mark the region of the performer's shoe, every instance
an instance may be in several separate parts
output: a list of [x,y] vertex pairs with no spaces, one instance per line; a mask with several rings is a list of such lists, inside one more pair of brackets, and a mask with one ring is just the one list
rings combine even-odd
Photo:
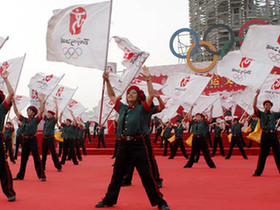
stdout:
[[230,159],[230,157],[225,157],[225,159]]
[[247,160],[249,158],[247,156],[243,158]]
[[103,200],[99,202],[94,206],[97,208],[101,208],[106,206],[110,207],[114,205],[112,204],[108,204],[103,198]]
[[46,177],[42,177],[44,178],[41,178],[41,182],[45,182],[46,181]]
[[215,167],[217,166],[214,165],[210,166],[210,168],[217,168]]
[[131,186],[133,184],[130,182],[128,182],[124,180],[122,180],[121,186]]
[[17,177],[14,177],[13,180],[24,180]]
[[255,172],[252,176],[256,176],[254,177],[258,176],[260,176],[262,175]]
[[171,156],[167,159],[175,159],[173,158],[175,157]]
[[190,167],[187,163],[184,167],[185,168],[191,168],[191,165]]
[[74,165],[79,165],[79,163],[78,162],[74,162]]
[[60,168],[58,168],[57,171],[60,172],[63,170]]
[[14,161],[11,162],[14,164],[16,164],[16,162]]
[[157,184],[158,188],[162,188],[162,184],[163,180],[161,177],[157,182]]
[[170,207],[165,203],[161,203],[163,204],[158,204],[158,209],[163,210],[170,210]]
[[9,196],[8,199],[9,202],[11,202],[15,201],[16,197],[14,194],[13,196]]

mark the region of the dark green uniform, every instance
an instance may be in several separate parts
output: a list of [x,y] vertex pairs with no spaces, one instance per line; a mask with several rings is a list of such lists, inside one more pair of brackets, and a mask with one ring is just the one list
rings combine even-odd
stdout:
[[178,148],[179,146],[185,158],[188,158],[188,155],[185,148],[183,141],[183,133],[185,129],[182,125],[181,123],[179,126],[173,126],[173,127],[175,134],[175,140],[171,156],[170,155],[169,159],[173,159],[176,155]]
[[12,127],[6,127],[5,129],[4,136],[4,140],[6,148],[9,154],[10,160],[11,162],[15,163],[13,155],[12,146],[12,135],[14,131],[14,128]]
[[212,154],[211,156],[214,157],[216,153],[217,147],[219,144],[221,155],[224,156],[225,156],[223,145],[221,134],[222,130],[220,126],[218,126],[214,125],[214,144]]
[[14,159],[17,160],[18,151],[20,144],[22,147],[23,132],[23,127],[24,129],[23,125],[22,125],[18,127],[16,133],[16,145]]
[[164,131],[163,132],[162,141],[164,144],[164,149],[163,156],[167,156],[168,148],[168,144],[170,148],[170,152],[171,154],[173,149],[172,145],[173,144],[168,141],[168,140],[171,136],[172,127],[168,126],[170,127],[165,127]]

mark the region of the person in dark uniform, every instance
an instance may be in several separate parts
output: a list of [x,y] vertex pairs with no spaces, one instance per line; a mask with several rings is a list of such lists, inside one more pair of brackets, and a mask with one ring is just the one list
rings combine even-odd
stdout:
[[192,106],[188,115],[189,117],[189,121],[192,126],[192,130],[193,136],[191,152],[190,158],[186,165],[185,164],[184,168],[191,168],[194,162],[195,158],[196,155],[202,150],[204,157],[206,162],[210,168],[216,168],[216,167],[212,159],[211,159],[209,150],[208,145],[206,141],[206,137],[208,125],[211,122],[212,118],[213,105],[210,110],[210,115],[208,119],[206,119],[204,115],[200,113],[196,113],[194,121],[192,117],[192,112],[193,106]]
[[115,124],[113,124],[114,126],[114,132],[116,136],[115,145],[114,153],[112,157],[110,158],[113,159],[117,156],[116,155],[119,141],[117,137],[117,130],[118,122],[118,118],[116,118],[113,123]]
[[100,148],[101,142],[104,149],[105,148],[106,148],[104,137],[104,131],[106,127],[104,126],[100,127],[102,126],[97,126],[97,132],[98,140],[98,144],[97,148]]
[[219,122],[215,122],[210,126],[214,128],[214,144],[212,154],[211,156],[214,157],[216,153],[217,148],[218,144],[220,148],[220,152],[223,157],[225,156],[223,144],[222,137],[222,132],[223,130],[220,123]]
[[108,95],[115,105],[115,109],[119,114],[118,136],[120,140],[113,173],[110,184],[104,199],[95,205],[96,209],[107,206],[112,206],[117,203],[119,193],[121,186],[122,179],[131,163],[131,161],[136,168],[140,176],[152,206],[158,205],[158,208],[162,210],[168,210],[170,209],[159,190],[152,174],[149,162],[149,157],[143,134],[144,134],[143,126],[145,122],[145,116],[147,116],[147,112],[152,104],[154,93],[151,80],[148,69],[144,66],[143,73],[146,79],[149,94],[144,102],[141,104],[141,98],[139,93],[140,89],[136,86],[131,86],[127,91],[126,97],[128,105],[123,104],[116,96],[109,81],[108,74],[104,73],[103,77],[106,82]]
[[12,145],[12,135],[14,131],[14,124],[13,126],[12,122],[7,122],[5,127],[4,136],[4,142],[7,150],[9,154],[10,160],[14,165],[16,163],[13,156]]
[[156,135],[155,136],[154,143],[158,143],[157,142],[158,137],[160,137],[162,130],[161,122],[160,121],[158,117],[156,116],[154,117],[155,123],[155,131]]
[[80,148],[81,147],[83,152],[83,156],[84,155],[86,156],[87,154],[85,146],[85,144],[83,136],[84,124],[82,123],[78,123],[78,138],[77,140]]
[[88,136],[89,142],[89,143],[93,143],[92,142],[90,134],[90,121],[88,121],[84,123],[84,139],[86,140],[87,135]]
[[31,151],[34,161],[36,172],[38,177],[42,182],[46,181],[45,171],[44,170],[39,154],[39,148],[38,141],[36,135],[37,131],[37,127],[42,118],[42,115],[44,111],[45,104],[45,100],[43,101],[39,96],[40,104],[39,114],[37,108],[34,106],[29,106],[27,109],[27,118],[22,116],[19,112],[18,110],[15,102],[13,103],[14,107],[14,111],[19,120],[22,121],[24,127],[23,129],[23,133],[22,152],[20,170],[17,175],[12,179],[17,180],[23,180],[25,175],[26,165]]
[[9,110],[11,106],[11,101],[13,100],[14,92],[14,91],[8,79],[8,74],[9,74],[6,70],[3,74],[2,72],[2,77],[6,85],[8,91],[8,95],[5,99],[5,96],[1,90],[0,91],[0,176],[1,186],[4,193],[8,199],[8,201],[15,201],[16,197],[16,194],[13,187],[13,182],[11,173],[7,160],[6,153],[6,149],[4,145],[4,141],[3,130],[4,125],[5,117]]
[[183,133],[185,129],[186,126],[184,125],[183,127],[183,123],[182,120],[184,119],[181,119],[181,121],[177,120],[176,122],[176,126],[173,126],[173,127],[175,134],[175,141],[173,147],[172,153],[170,157],[167,159],[175,159],[173,158],[177,155],[176,154],[179,146],[185,158],[188,159],[188,155],[185,148],[183,141]]
[[164,149],[163,156],[167,156],[168,145],[169,145],[171,154],[173,149],[172,143],[167,140],[171,137],[172,126],[170,121],[168,121],[165,126],[163,133],[162,140],[163,145],[164,143]]
[[257,98],[259,94],[260,90],[257,90],[256,93],[253,104],[254,112],[259,119],[260,119],[260,123],[262,130],[260,149],[260,152],[258,161],[257,168],[254,173],[253,176],[260,176],[263,172],[266,160],[270,152],[270,148],[272,148],[273,153],[276,165],[279,173],[280,173],[280,149],[279,142],[276,129],[276,122],[280,117],[280,112],[271,112],[271,108],[273,105],[272,101],[267,100],[263,102],[264,111],[260,111],[257,107]]
[[[251,126],[250,133],[253,132],[254,132],[255,128],[257,124],[258,120],[257,116],[254,114],[252,116],[248,118],[247,123],[248,121],[248,126]],[[250,139],[249,143],[247,147],[247,148],[251,148],[253,140]]]
[[76,155],[79,161],[82,161],[82,157],[80,149],[80,143],[78,139],[79,133],[79,124],[77,120],[77,124],[74,130],[74,145],[76,153]]
[[242,135],[242,131],[241,128],[243,127],[244,123],[239,121],[237,118],[234,118],[232,123],[231,126],[232,137],[231,139],[230,148],[228,154],[225,159],[230,159],[233,149],[236,143],[244,159],[248,159],[248,158],[243,148],[241,136]]
[[61,171],[62,167],[60,163],[59,162],[58,156],[55,149],[55,140],[54,136],[55,126],[57,124],[58,116],[58,106],[56,98],[55,100],[56,108],[55,112],[51,110],[48,110],[46,116],[43,112],[44,125],[43,132],[42,151],[42,162],[44,170],[45,170],[46,162],[49,149],[50,150],[52,158],[54,165],[59,172]]
[[96,137],[97,129],[96,131],[98,124],[98,123],[94,121],[93,122],[94,126],[93,127],[93,136],[94,140]]
[[22,142],[23,132],[22,134],[23,130],[23,125],[21,121],[17,120],[18,126],[16,133],[16,145],[14,155],[14,159],[17,160],[18,153],[19,147],[20,145],[22,148]]
[[63,113],[61,113],[60,117],[59,122],[64,129],[64,138],[63,153],[62,158],[60,164],[65,164],[67,154],[69,159],[70,157],[75,165],[78,165],[78,162],[76,156],[74,146],[75,148],[75,127],[77,126],[77,122],[75,117],[74,116],[72,111],[71,110],[71,114],[73,118],[73,125],[71,119],[66,119],[64,123],[62,123],[62,117]]

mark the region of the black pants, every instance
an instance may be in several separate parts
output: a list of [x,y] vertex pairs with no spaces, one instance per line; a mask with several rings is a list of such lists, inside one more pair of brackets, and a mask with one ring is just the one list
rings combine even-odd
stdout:
[[17,135],[16,138],[16,144],[14,156],[14,159],[17,160],[18,152],[20,144],[22,147],[22,135]]
[[100,144],[102,143],[103,148],[107,148],[106,147],[104,139],[104,135],[98,135],[98,144],[97,148],[100,148]]
[[80,150],[80,143],[78,139],[74,139],[74,141],[76,153],[77,156],[80,161],[82,160],[82,158]]
[[62,155],[64,142],[59,142],[59,148],[58,157],[60,157]]
[[128,141],[120,140],[117,154],[113,173],[110,184],[107,191],[106,195],[104,199],[106,203],[111,205],[116,204],[121,186],[121,182],[131,163],[135,166],[141,178],[144,187],[151,203],[153,207],[154,206],[161,203],[165,203],[154,179],[152,175],[150,166],[149,161],[149,156],[147,152],[147,148],[145,144],[145,141],[143,137],[136,138],[138,139]]
[[230,147],[228,155],[227,154],[226,159],[229,159],[231,157],[233,149],[236,143],[244,159],[247,159],[247,156],[243,148],[242,141],[241,137],[239,136],[232,136],[231,143],[230,142]]
[[175,157],[178,149],[179,146],[182,152],[186,159],[187,157],[188,159],[188,155],[185,148],[182,137],[176,137],[175,140],[173,147],[172,153],[170,157],[173,158]]
[[215,135],[214,140],[214,144],[212,153],[212,157],[213,157],[215,156],[218,145],[219,145],[220,149],[220,152],[222,156],[225,156],[223,144],[222,139],[220,135]]
[[84,139],[86,140],[87,135],[90,143],[92,142],[90,134],[90,130],[89,129],[85,129],[84,132]]
[[79,142],[79,146],[82,148],[83,154],[83,155],[87,155],[87,152],[86,151],[84,139],[81,137],[80,137],[76,140]]
[[278,138],[276,132],[274,133],[267,133],[263,132],[261,138],[261,144],[260,151],[257,168],[255,172],[256,173],[260,175],[263,172],[267,156],[268,156],[270,152],[270,148],[272,148],[273,153],[276,165],[278,169],[278,170],[280,174],[280,151]]
[[74,139],[66,139],[65,137],[64,142],[63,149],[63,153],[62,158],[60,163],[63,164],[65,164],[67,154],[70,158],[71,158],[74,164],[77,165],[78,163],[75,152],[74,148],[75,144]]
[[162,129],[161,127],[156,130],[155,140],[154,138],[154,143],[158,142],[157,141],[157,138],[161,135]]
[[20,179],[24,179],[25,174],[26,166],[29,156],[30,152],[32,154],[35,166],[36,171],[38,178],[45,178],[45,174],[41,160],[39,154],[39,148],[36,135],[32,137],[24,137],[22,143],[22,152],[20,170],[18,174],[17,173],[17,178]]
[[168,140],[168,138],[163,138],[164,144],[164,151],[163,156],[167,156],[168,145],[169,145],[171,153],[172,153],[173,148],[172,143],[171,144]]
[[116,156],[117,151],[118,149],[117,150],[119,141],[116,137],[115,146],[114,153],[112,157],[113,158],[117,157]]
[[11,172],[7,161],[6,158],[6,149],[3,142],[3,136],[4,135],[0,134],[0,176],[1,186],[4,193],[7,197],[10,197],[15,195],[15,192],[13,188],[13,184]]
[[213,168],[215,165],[212,159],[211,159],[209,150],[208,145],[206,141],[205,136],[203,135],[195,136],[195,135],[193,136],[191,152],[190,158],[187,164],[186,163],[186,167],[192,167],[193,164],[196,156],[200,151],[201,150],[202,150],[205,160],[209,167]]
[[212,148],[213,146],[211,138],[211,136],[210,132],[207,132],[206,137],[207,142],[208,142],[210,147]]
[[55,148],[55,140],[53,136],[49,136],[51,137],[43,137],[42,148],[42,160],[43,168],[45,169],[46,162],[47,158],[48,151],[50,150],[52,158],[54,164],[57,169],[61,169],[61,163],[60,165],[59,161]]
[[8,152],[10,159],[10,161],[14,163],[15,162],[14,159],[12,149],[12,140],[10,136],[9,138],[5,138],[4,140],[7,152]]

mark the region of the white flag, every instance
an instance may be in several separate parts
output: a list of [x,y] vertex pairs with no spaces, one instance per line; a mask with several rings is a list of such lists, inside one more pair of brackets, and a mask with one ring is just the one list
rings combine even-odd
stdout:
[[19,80],[24,60],[25,57],[18,57],[20,58],[15,58],[4,62],[0,64],[0,88],[2,91],[3,89],[5,94],[8,94],[8,91],[4,82],[2,75],[6,70],[7,72],[8,70],[9,74],[8,78],[15,92],[19,81]]
[[105,65],[109,29],[110,9],[110,1],[97,3],[85,5],[76,5],[60,10],[55,10],[54,14],[48,23],[47,40],[47,60],[52,61],[59,61],[74,65],[99,69],[104,71]]
[[8,38],[9,37],[5,38],[0,37],[0,50],[2,47],[8,39]]
[[68,103],[66,107],[63,112],[62,120],[70,119],[72,120],[73,118],[71,114],[71,111],[73,111],[74,116],[77,117],[81,115],[81,114],[87,110],[81,103],[73,99],[71,99]]
[[55,104],[54,100],[56,99],[58,104],[58,114],[60,115],[61,111],[62,112],[74,95],[77,89],[70,88],[66,86],[62,85],[57,85],[53,91],[52,92],[50,96],[47,100],[45,107],[46,107],[46,110],[51,110],[55,112]]
[[244,57],[242,57],[242,55],[240,51],[232,51],[227,54],[219,63],[217,67],[217,73],[221,76],[227,77],[229,79],[238,84],[242,85],[255,87],[259,88],[263,83],[266,78],[273,68],[273,66],[268,64],[262,63],[257,62],[251,59]]
[[[131,85],[133,85],[138,86],[141,90],[145,91],[144,92],[146,96],[148,94],[147,83],[146,81],[138,79],[134,79],[131,81]],[[154,90],[160,90],[163,86],[160,84],[156,83],[152,83],[153,85]]]
[[245,90],[238,93],[233,96],[233,99],[236,103],[237,104],[249,114],[251,114],[250,115],[254,113],[253,106],[253,101],[256,94],[256,88],[248,87]]
[[211,106],[215,101],[219,99],[219,95],[215,95],[211,96],[200,95],[196,102],[195,102],[193,110],[193,113],[201,113],[207,109],[211,107]]
[[176,73],[178,74],[173,74],[169,76],[167,80],[162,89],[162,92],[166,95],[173,98],[180,100],[185,103],[188,103],[189,105],[193,105],[201,94],[209,82],[211,78],[210,77],[206,77],[194,75],[192,75],[184,73]]
[[249,29],[244,40],[240,50],[243,56],[246,57],[253,59],[258,62],[266,63],[267,64],[271,64],[269,65],[280,67],[280,25],[252,25]]
[[27,96],[17,95],[14,97],[15,101],[15,102],[20,113],[23,109],[24,109],[24,108],[29,102],[29,98]]

